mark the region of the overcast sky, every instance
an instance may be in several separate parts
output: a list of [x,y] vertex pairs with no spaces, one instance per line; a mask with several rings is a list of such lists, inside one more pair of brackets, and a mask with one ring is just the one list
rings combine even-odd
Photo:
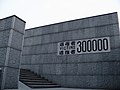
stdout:
[[0,19],[6,17],[13,15],[16,15],[22,19],[26,21],[26,28],[31,28],[46,25],[60,22],[72,20],[81,18],[93,16],[103,14],[114,12],[118,12],[118,13],[120,17],[120,0],[0,0]]

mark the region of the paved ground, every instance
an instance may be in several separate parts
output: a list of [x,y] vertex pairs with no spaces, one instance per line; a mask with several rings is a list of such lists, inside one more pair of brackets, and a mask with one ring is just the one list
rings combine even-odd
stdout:
[[74,88],[48,88],[36,89],[32,89],[23,84],[24,83],[19,82],[19,89],[4,89],[7,90],[104,90],[102,89],[80,89],[76,88],[78,89]]

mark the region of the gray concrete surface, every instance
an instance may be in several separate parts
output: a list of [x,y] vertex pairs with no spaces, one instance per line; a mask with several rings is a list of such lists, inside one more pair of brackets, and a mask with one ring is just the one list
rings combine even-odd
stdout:
[[[109,14],[101,15],[85,18],[80,19],[71,21],[54,24],[36,28],[28,29],[25,32],[25,38],[24,42],[23,55],[21,63],[21,68],[29,69],[34,72],[41,75],[54,82],[57,83],[62,86],[67,87],[76,87],[97,88],[120,88],[120,69],[119,71],[120,65],[120,54],[119,56],[120,50],[120,39],[119,26],[117,13],[111,13]],[[104,37],[109,37],[110,39],[110,52],[92,53],[81,54],[71,55],[63,55],[61,56],[57,55],[57,51],[58,51],[57,47],[59,42],[72,41],[97,38],[102,38]]]
[[83,89],[75,88],[77,89],[73,88],[46,88],[36,89],[32,89],[28,87],[24,84],[20,82],[19,83],[19,88],[17,89],[3,89],[6,90],[105,90],[103,89]]
[[2,86],[0,87],[5,88],[17,88],[18,86],[18,81],[20,66],[20,62],[21,56],[23,45],[23,40],[25,24],[25,21],[21,20],[21,19],[14,15],[3,19],[0,19],[0,66],[2,69]]

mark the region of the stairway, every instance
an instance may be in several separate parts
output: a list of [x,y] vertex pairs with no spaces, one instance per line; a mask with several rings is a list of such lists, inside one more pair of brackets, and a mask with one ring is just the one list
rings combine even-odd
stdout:
[[45,78],[40,76],[29,70],[25,69],[21,69],[20,72],[20,79],[19,80],[23,83],[31,88],[53,88],[60,87],[60,86],[50,81],[47,80],[49,79],[45,79]]

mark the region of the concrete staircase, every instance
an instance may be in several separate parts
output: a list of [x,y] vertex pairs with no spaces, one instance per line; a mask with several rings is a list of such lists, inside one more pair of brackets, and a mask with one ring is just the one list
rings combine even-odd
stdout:
[[60,87],[60,86],[50,81],[47,80],[49,79],[45,79],[45,78],[40,76],[29,70],[23,69],[21,69],[20,72],[20,79],[19,80],[23,83],[30,87],[31,88],[55,88]]

